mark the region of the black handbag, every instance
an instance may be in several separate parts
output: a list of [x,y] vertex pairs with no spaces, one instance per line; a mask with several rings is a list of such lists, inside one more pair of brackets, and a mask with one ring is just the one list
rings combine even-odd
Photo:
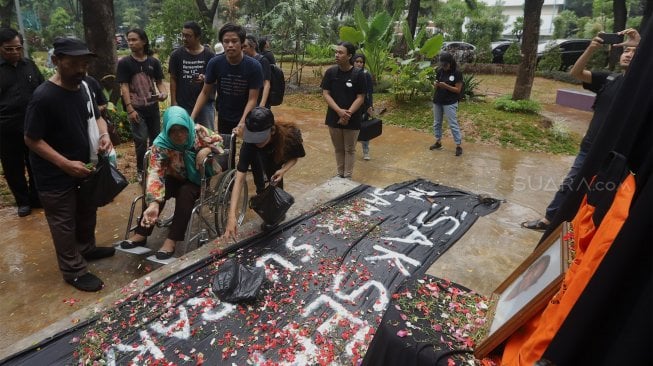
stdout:
[[382,120],[376,118],[372,118],[372,119],[361,121],[361,128],[358,137],[358,141],[368,141],[374,139],[382,134]]
[[128,185],[128,181],[122,173],[110,163],[109,158],[103,154],[98,154],[98,162],[92,173],[86,178],[82,182],[79,187],[79,195],[89,204],[98,207],[102,207],[109,203]]

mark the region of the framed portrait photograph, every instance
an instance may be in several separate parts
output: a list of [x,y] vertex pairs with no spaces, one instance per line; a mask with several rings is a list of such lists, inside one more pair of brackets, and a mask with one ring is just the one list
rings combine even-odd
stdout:
[[474,354],[478,358],[483,358],[490,353],[536,313],[541,310],[559,289],[565,272],[569,266],[569,250],[568,241],[564,239],[568,228],[567,223],[563,223],[546,238],[505,281],[500,284],[491,296],[486,327],[477,343]]

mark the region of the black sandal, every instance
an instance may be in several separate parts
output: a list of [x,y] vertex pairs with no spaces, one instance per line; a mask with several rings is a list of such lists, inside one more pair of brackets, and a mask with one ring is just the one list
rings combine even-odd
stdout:
[[546,223],[541,220],[542,219],[536,219],[538,220],[526,221],[521,223],[521,227],[542,232],[547,230],[549,226],[550,225]]
[[155,253],[155,255],[156,259],[161,260],[166,260],[172,258],[175,252],[174,250],[170,252],[160,250]]
[[124,240],[120,242],[120,247],[123,249],[132,249],[140,246],[144,247],[147,243],[147,239],[140,241]]

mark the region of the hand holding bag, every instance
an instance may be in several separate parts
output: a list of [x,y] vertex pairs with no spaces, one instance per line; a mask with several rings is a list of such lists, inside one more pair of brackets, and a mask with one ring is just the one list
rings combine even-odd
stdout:
[[258,195],[251,198],[249,202],[249,207],[255,211],[263,220],[266,224],[276,224],[282,219],[288,210],[294,203],[294,197],[282,189],[271,183]]
[[99,161],[92,173],[81,183],[79,188],[81,197],[89,204],[98,207],[102,207],[109,203],[128,185],[128,181],[118,169],[111,164],[109,156],[100,153],[98,156]]

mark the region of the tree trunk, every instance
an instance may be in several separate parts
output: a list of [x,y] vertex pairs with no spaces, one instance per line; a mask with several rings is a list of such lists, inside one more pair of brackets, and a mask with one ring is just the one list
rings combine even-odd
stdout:
[[647,24],[649,20],[653,14],[653,1],[649,0],[643,0],[644,4],[644,8],[643,15],[640,25],[639,30],[641,34],[645,31]]
[[14,0],[5,0],[6,2],[0,4],[0,27],[6,28],[10,28],[11,24],[11,18],[14,13]]
[[89,74],[98,80],[104,87],[112,90],[112,100],[116,100],[118,93],[118,85],[115,81],[115,75],[117,60],[115,37],[114,10],[113,0],[81,0],[83,16],[83,22],[86,42],[90,49],[99,56],[90,65],[89,70]]
[[420,6],[420,0],[410,0],[407,17],[408,27],[411,33],[411,35],[415,36],[415,32],[416,30],[419,10]]
[[[618,32],[624,30],[626,26],[627,15],[626,2],[625,0],[613,0],[613,11],[614,17],[613,32]],[[623,47],[611,47],[609,58],[609,67],[612,71],[618,63],[621,54],[623,50]]]
[[206,19],[206,24],[210,25],[212,24],[218,9],[219,0],[213,0],[213,3],[210,8],[208,6],[204,0],[195,0],[197,5],[200,13]]
[[535,74],[536,64],[536,57],[540,25],[540,18],[543,2],[545,0],[526,0],[524,7],[523,36],[521,48],[522,57],[522,61],[519,67],[512,97],[513,100],[520,100],[529,99]]

